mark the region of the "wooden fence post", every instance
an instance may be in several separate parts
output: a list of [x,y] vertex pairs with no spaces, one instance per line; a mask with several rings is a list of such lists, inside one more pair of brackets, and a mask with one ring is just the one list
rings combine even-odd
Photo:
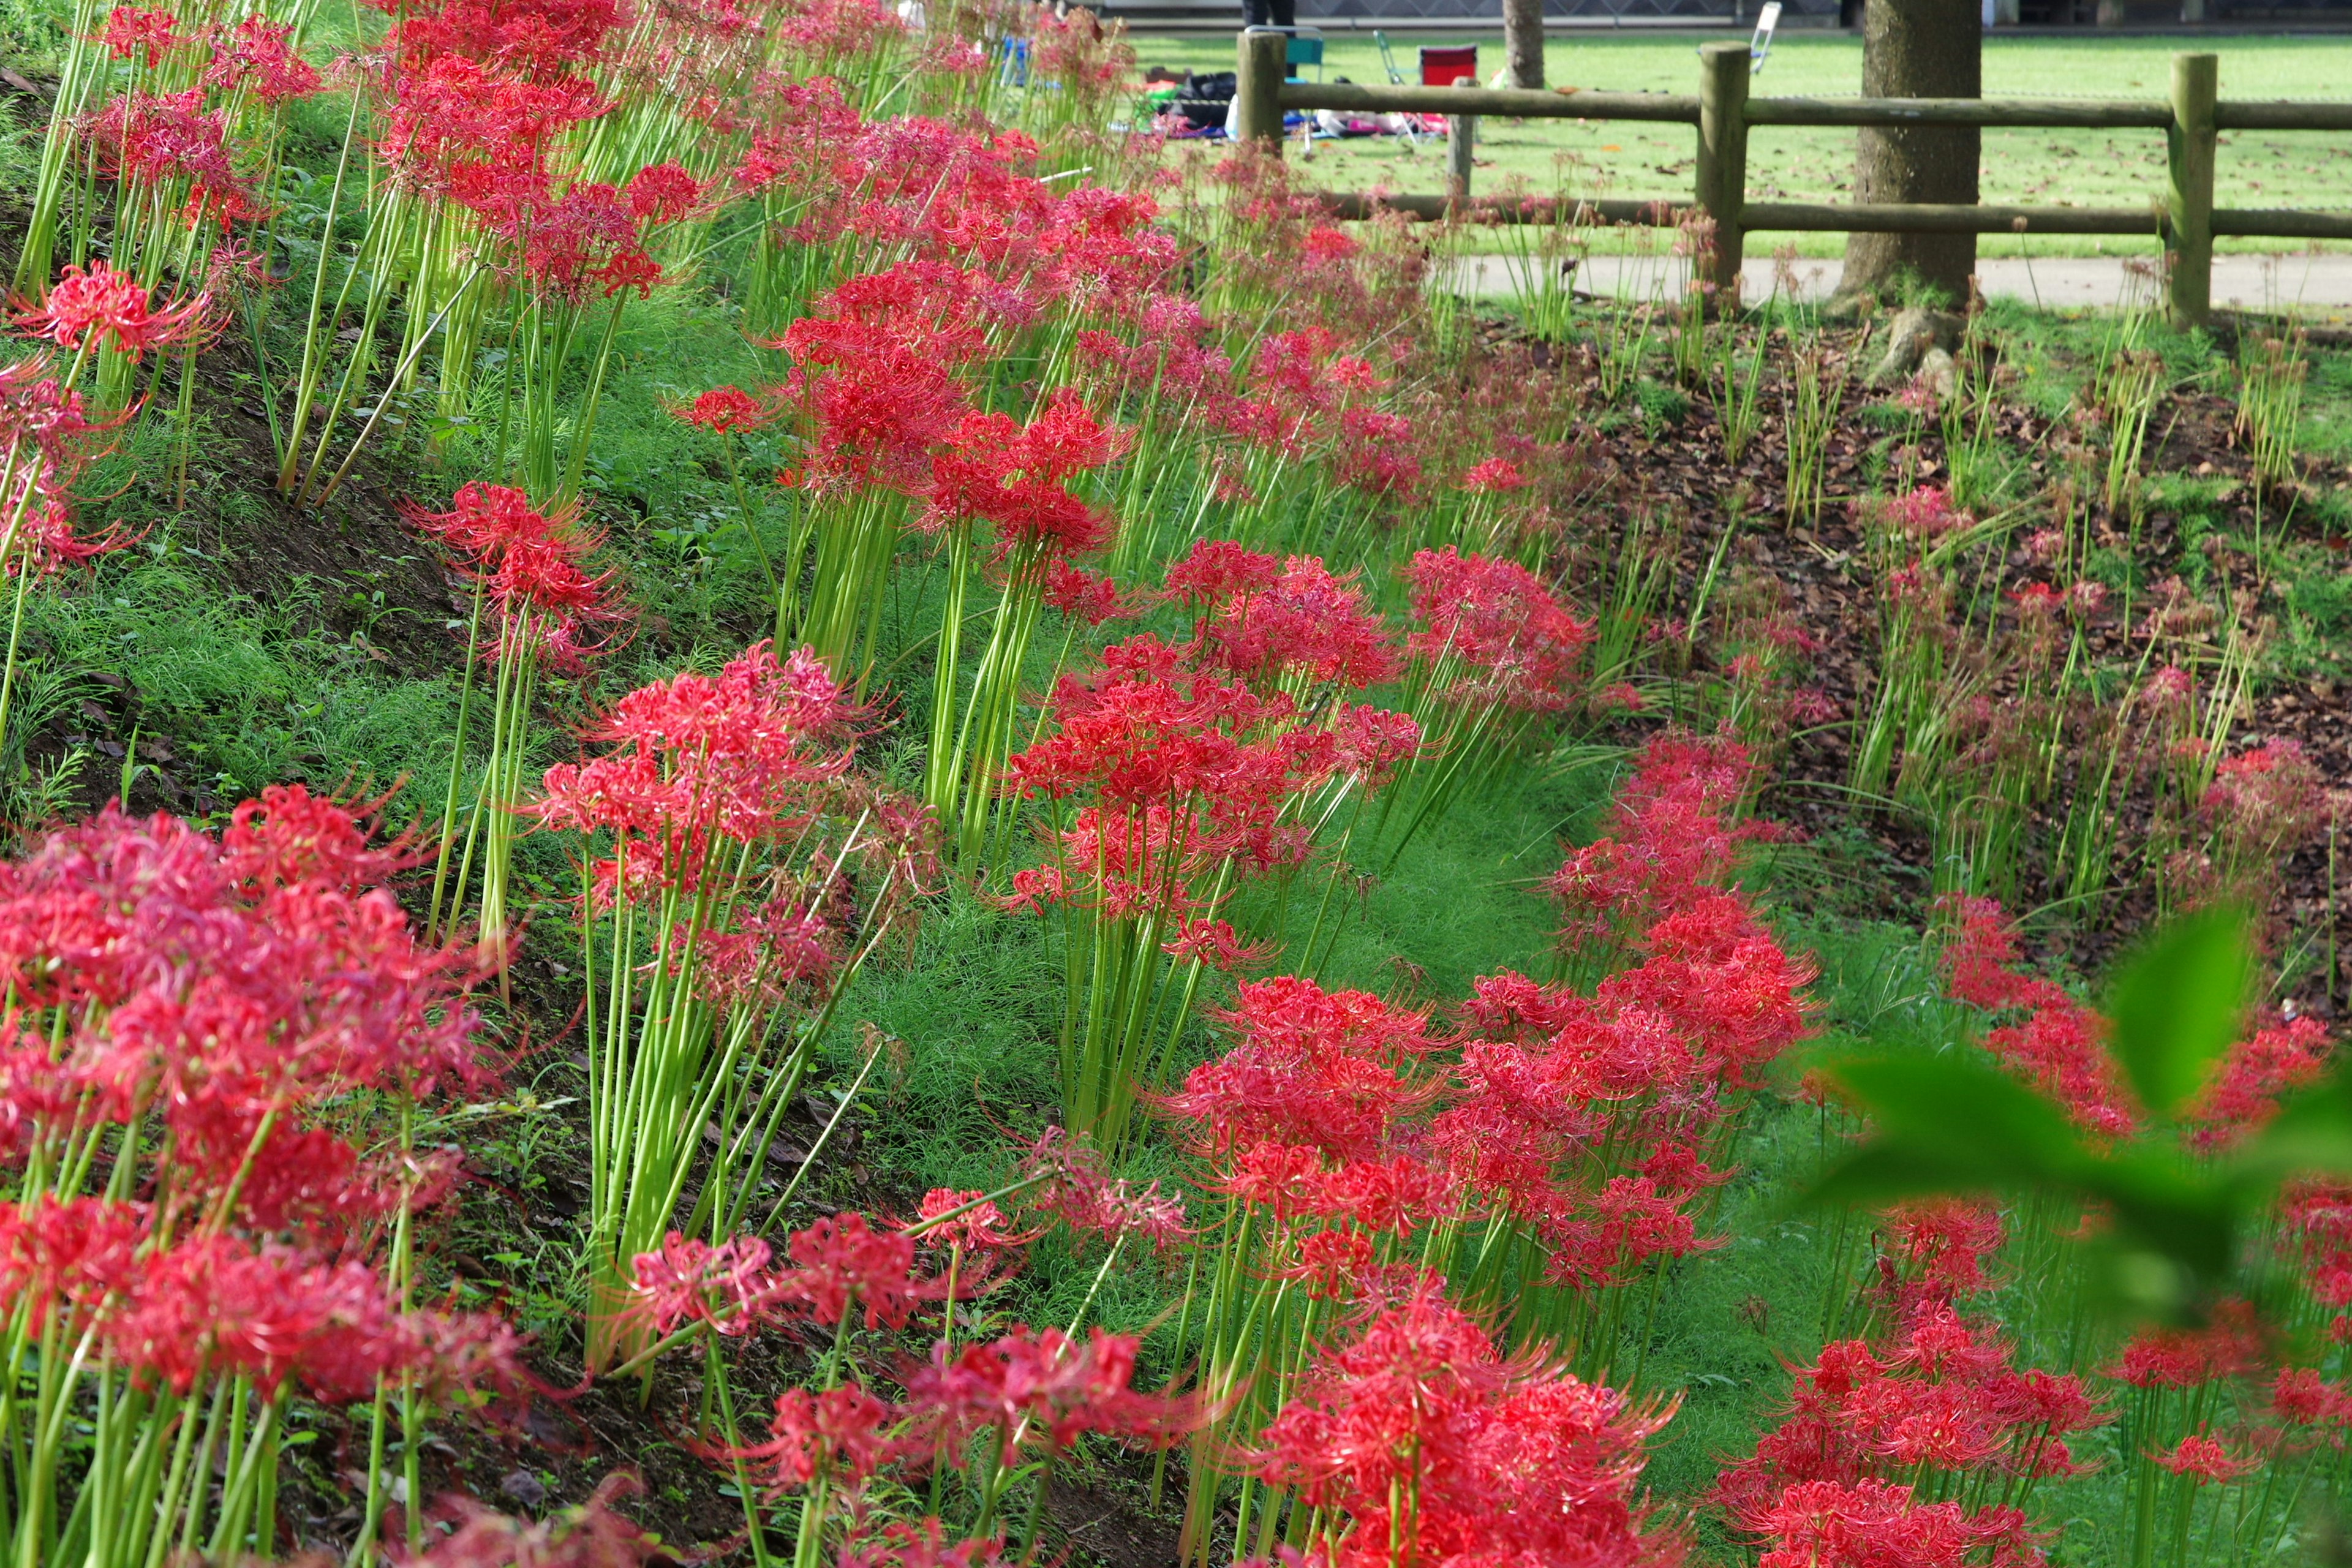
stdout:
[[1279,96],[1287,70],[1287,36],[1278,32],[1244,32],[1239,38],[1236,91],[1236,140],[1244,144],[1257,143],[1259,150],[1279,158],[1283,149],[1283,114]]
[[2177,325],[2202,326],[2210,313],[2219,56],[2211,53],[2181,53],[2174,55],[2171,82],[2172,123],[2168,129],[2168,170],[2167,238],[2168,284],[2170,313]]
[[1715,42],[1703,47],[1699,96],[1700,118],[1696,174],[1696,204],[1715,221],[1715,263],[1711,280],[1721,289],[1736,287],[1743,260],[1744,237],[1740,224],[1744,197],[1747,135],[1746,110],[1751,68],[1749,47],[1746,42]]
[[[1472,115],[1451,115],[1447,121],[1450,186],[1449,197],[1454,204],[1466,205],[1471,196],[1478,117]],[[1456,77],[1454,86],[1475,88],[1477,84],[1475,76]]]

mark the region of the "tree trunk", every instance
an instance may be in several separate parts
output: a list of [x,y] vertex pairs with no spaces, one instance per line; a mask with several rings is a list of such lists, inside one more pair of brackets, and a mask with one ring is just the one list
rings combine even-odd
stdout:
[[[1864,97],[1977,98],[1981,97],[1981,0],[1871,0],[1864,9]],[[1856,203],[1973,204],[1978,201],[1980,132],[1975,127],[1905,127],[1860,130],[1853,194]],[[1975,235],[1850,235],[1839,292],[1887,291],[1906,269],[1957,304],[1965,302],[1977,256]]]
[[1543,0],[1503,0],[1504,42],[1508,86],[1518,89],[1540,89],[1545,85]]

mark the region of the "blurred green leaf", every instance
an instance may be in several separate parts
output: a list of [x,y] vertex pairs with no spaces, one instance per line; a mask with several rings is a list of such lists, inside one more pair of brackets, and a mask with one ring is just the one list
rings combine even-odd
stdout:
[[2155,1115],[2169,1118],[2202,1088],[2212,1067],[2240,1034],[2253,967],[2245,912],[2228,904],[2193,913],[2170,923],[2124,969],[2113,990],[2108,1012],[2113,1026],[2111,1047],[2142,1103]]
[[1831,1063],[1825,1073],[1873,1118],[1877,1129],[1873,1141],[1814,1189],[1815,1201],[1857,1202],[1941,1190],[1997,1190],[2072,1181],[2088,1158],[2063,1111],[2029,1088],[1992,1068],[1951,1057],[1859,1058]]
[[2274,1185],[2299,1173],[2352,1175],[2352,1062],[2347,1062],[2314,1089],[2287,1101],[2278,1115],[2229,1162],[2231,1174],[2243,1184]]

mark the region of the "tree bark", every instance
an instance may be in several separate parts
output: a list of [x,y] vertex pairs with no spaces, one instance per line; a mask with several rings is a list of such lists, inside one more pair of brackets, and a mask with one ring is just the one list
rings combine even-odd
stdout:
[[1517,89],[1540,89],[1545,85],[1543,0],[1503,0],[1504,42],[1508,85]]
[[[1981,0],[1871,0],[1864,9],[1864,97],[1978,98],[1981,96]],[[1975,204],[1979,199],[1980,132],[1975,127],[1899,127],[1860,130],[1853,200],[1858,203]],[[1976,236],[1854,234],[1848,240],[1840,293],[1885,292],[1906,269],[1954,303],[1965,303],[1976,258]]]

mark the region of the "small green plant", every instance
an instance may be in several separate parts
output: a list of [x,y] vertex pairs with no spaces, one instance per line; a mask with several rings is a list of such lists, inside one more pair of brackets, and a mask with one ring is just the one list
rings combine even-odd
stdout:
[[2295,478],[2295,440],[2309,364],[2305,337],[2300,327],[2290,326],[2284,334],[2240,341],[2239,387],[2233,433],[2239,444],[2252,455],[2254,477],[2259,489],[2284,485]]
[[1822,506],[1829,443],[1837,425],[1852,366],[1852,356],[1840,354],[1817,332],[1808,337],[1793,356],[1782,399],[1786,453],[1785,515],[1790,523],[1817,520]]
[[1740,462],[1762,422],[1759,396],[1770,336],[1769,327],[1759,321],[1743,365],[1735,322],[1726,321],[1721,353],[1713,379],[1717,414],[1727,457],[1735,466]]

